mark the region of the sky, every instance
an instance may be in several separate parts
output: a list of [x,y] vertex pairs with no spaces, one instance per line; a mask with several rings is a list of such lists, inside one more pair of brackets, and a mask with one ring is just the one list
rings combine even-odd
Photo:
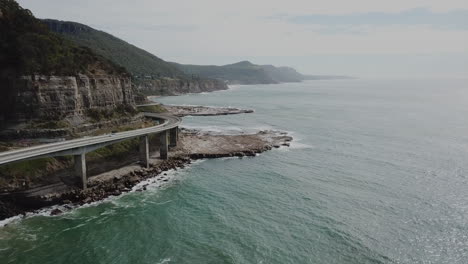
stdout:
[[279,66],[291,66],[305,74],[334,74],[361,77],[422,77],[427,78],[468,77],[468,0],[333,0],[321,1],[299,0],[238,0],[234,1],[216,0],[28,0],[17,0],[23,7],[31,10],[36,17],[79,22],[107,32],[148,51],[168,61],[183,63],[209,65],[220,65],[246,60],[259,64],[271,64]]

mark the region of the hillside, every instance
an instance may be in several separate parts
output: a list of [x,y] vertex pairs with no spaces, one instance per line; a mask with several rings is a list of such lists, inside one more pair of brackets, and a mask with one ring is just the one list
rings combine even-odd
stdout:
[[56,75],[67,74],[73,74],[79,72],[85,72],[89,70],[89,66],[98,64],[106,71],[118,73],[125,73],[124,69],[113,64],[102,57],[97,55],[87,48],[75,46],[70,42],[50,32],[45,25],[35,18],[29,10],[21,8],[14,0],[0,0],[0,29],[2,33],[0,36],[0,42],[2,43],[0,57],[0,68],[1,76],[14,76],[28,74],[52,74]]
[[276,67],[272,65],[264,65],[262,66],[261,66],[266,73],[276,82],[278,83],[291,82],[299,82],[303,80],[304,80],[304,75],[298,72],[293,68],[289,67]]
[[272,65],[256,65],[247,61],[221,66],[187,65],[167,62],[152,54],[112,35],[79,23],[47,19],[42,21],[53,31],[76,44],[88,48],[128,70],[131,74],[141,93],[148,95],[175,95],[183,93],[190,93],[203,92],[227,89],[226,83],[233,84],[270,84],[286,82],[299,82],[308,78],[289,67],[276,67]]
[[110,111],[122,106],[133,108],[134,98],[130,77],[126,70],[85,47],[80,47],[52,32],[39,20],[34,17],[30,11],[21,7],[14,0],[0,0],[0,86],[2,95],[0,99],[0,125],[9,122],[24,122],[32,120],[59,120],[69,116],[84,117],[89,110],[98,111]]
[[115,63],[124,67],[135,76],[169,77],[174,78],[181,77],[185,77],[185,74],[171,64],[146,51],[124,41],[108,33],[94,29],[88,26],[78,23],[47,19],[42,21],[48,26],[50,30],[59,34],[69,40],[80,46],[87,47],[104,57],[111,59]]
[[211,65],[207,66],[197,65],[187,65],[174,63],[178,68],[187,74],[198,76],[205,78],[213,78],[227,81],[231,84],[270,84],[286,82],[299,82],[304,79],[302,75],[292,68],[286,67],[276,67],[272,65],[257,65],[247,61],[244,61],[236,63],[222,66],[217,66]]
[[196,65],[186,65],[174,63],[177,67],[187,74],[194,76],[199,76],[203,78],[211,78],[225,80],[232,84],[265,84],[276,83],[260,66],[252,64],[249,62],[241,62],[239,63],[222,66],[216,66],[212,65],[208,66]]
[[175,66],[142,49],[139,48],[105,32],[97,30],[85,25],[79,23],[62,21],[48,19],[43,21],[51,30],[78,45],[84,46],[88,48],[128,70],[133,75],[133,81],[137,86],[140,93],[147,95],[175,95],[185,93],[192,93],[207,92],[227,89],[225,82],[209,78],[195,78],[186,74]]

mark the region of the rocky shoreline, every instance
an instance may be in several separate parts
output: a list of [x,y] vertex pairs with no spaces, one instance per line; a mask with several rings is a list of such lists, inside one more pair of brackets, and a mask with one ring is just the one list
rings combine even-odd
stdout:
[[250,109],[244,109],[229,107],[220,107],[198,106],[171,105],[153,104],[158,105],[162,107],[167,110],[167,112],[175,116],[181,117],[188,116],[211,116],[230,115],[239,114],[254,113],[254,110]]
[[[100,201],[110,196],[117,196],[132,191],[132,188],[141,182],[151,178],[155,181],[165,182],[169,181],[166,171],[175,170],[185,167],[195,160],[228,157],[239,157],[254,156],[260,153],[276,148],[288,146],[293,139],[284,132],[274,131],[262,131],[255,134],[221,135],[193,130],[185,130],[180,135],[179,145],[170,151],[170,158],[166,160],[153,159],[148,169],[139,167],[125,168],[89,178],[89,189],[83,190],[73,187],[68,187],[63,190],[44,194],[37,196],[11,195],[0,197],[0,220],[19,215],[24,215],[29,212],[33,212],[45,207],[55,205],[62,205],[61,209],[55,209],[51,211],[51,215],[61,214],[64,210],[90,203]],[[143,186],[135,191],[146,191],[146,185],[142,185]],[[153,157],[158,154],[153,153]]]

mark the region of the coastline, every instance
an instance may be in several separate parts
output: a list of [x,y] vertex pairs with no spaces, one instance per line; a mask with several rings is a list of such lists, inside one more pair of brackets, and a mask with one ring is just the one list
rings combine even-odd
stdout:
[[[15,194],[6,196],[0,193],[0,221],[14,217],[23,216],[54,206],[61,206],[62,210],[57,208],[49,212],[51,216],[62,214],[65,210],[69,210],[92,203],[98,202],[113,196],[119,196],[130,191],[141,182],[150,180],[163,183],[168,181],[167,172],[184,168],[197,160],[220,158],[234,158],[253,157],[260,153],[276,148],[289,147],[292,139],[286,132],[265,130],[252,134],[227,135],[197,130],[183,129],[179,146],[170,151],[168,160],[158,160],[158,153],[151,153],[150,168],[142,168],[137,162],[90,177],[88,182],[89,188],[85,190],[61,184],[40,187],[26,191],[27,195],[23,192],[19,195]],[[163,105],[170,114],[181,117],[186,116],[210,116],[254,113],[253,109],[241,109],[229,107],[217,107],[193,105],[189,106],[182,105]],[[145,191],[147,185],[144,185],[134,191]],[[149,101],[159,96],[148,96]]]
[[[170,151],[168,160],[158,160],[158,153],[151,153],[150,169],[143,168],[138,164],[132,164],[94,176],[89,179],[89,189],[81,190],[75,187],[69,187],[61,185],[54,185],[33,190],[29,190],[27,195],[20,196],[12,195],[3,199],[0,203],[0,221],[20,215],[24,216],[28,213],[35,212],[44,208],[56,205],[60,205],[63,209],[53,209],[49,215],[57,215],[62,214],[64,209],[70,210],[83,205],[101,201],[111,196],[118,196],[125,193],[131,192],[133,187],[144,181],[151,179],[157,182],[163,183],[169,181],[167,171],[184,168],[196,160],[230,157],[234,158],[253,157],[260,153],[276,148],[289,146],[292,139],[286,132],[272,131],[261,131],[255,134],[221,135],[195,130],[184,130],[180,135],[179,145]],[[146,191],[146,184],[134,191]]]
[[208,106],[186,105],[160,105],[163,107],[171,114],[178,117],[193,116],[213,116],[228,115],[241,114],[254,113],[254,110],[250,109],[244,109],[229,107],[214,107]]

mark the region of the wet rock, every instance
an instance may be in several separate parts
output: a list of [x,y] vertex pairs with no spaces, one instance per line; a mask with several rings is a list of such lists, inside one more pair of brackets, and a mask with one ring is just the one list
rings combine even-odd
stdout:
[[55,209],[51,211],[50,215],[54,216],[59,215],[63,213],[63,211],[59,209]]

